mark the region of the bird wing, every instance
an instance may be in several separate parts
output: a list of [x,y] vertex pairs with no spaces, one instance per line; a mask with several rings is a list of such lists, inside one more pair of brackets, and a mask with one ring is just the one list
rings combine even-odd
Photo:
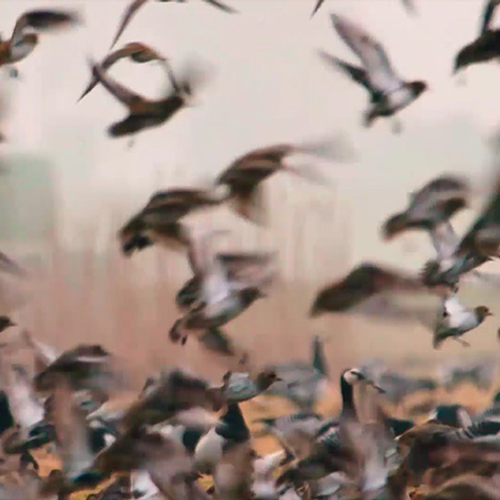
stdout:
[[52,30],[56,28],[75,24],[79,22],[78,16],[75,12],[59,10],[38,9],[26,12],[18,18],[12,34],[11,43],[14,46],[22,42],[23,35],[26,28],[32,28],[39,31]]
[[382,267],[371,263],[363,263],[352,271],[344,279],[329,286],[320,291],[317,295],[312,308],[312,312],[319,310],[326,310],[332,312],[338,312],[347,310],[354,306],[359,304],[374,295],[385,290],[392,289],[396,289],[399,291],[416,291],[424,289],[421,281],[417,278],[386,267]]
[[488,0],[484,8],[483,13],[481,19],[480,33],[481,35],[490,29],[491,22],[495,11],[497,7],[500,2],[499,0]]
[[100,65],[90,62],[93,77],[97,79],[112,95],[126,106],[129,107],[134,103],[144,101],[143,97],[124,86],[104,72]]
[[132,0],[123,14],[117,31],[110,46],[110,50],[112,49],[126,28],[138,11],[148,0]]
[[[111,68],[115,63],[124,58],[128,57],[132,54],[137,51],[138,47],[143,44],[137,43],[130,43],[120,49],[114,51],[108,54],[103,60],[100,64],[103,71]],[[92,91],[95,86],[99,83],[99,80],[93,75],[91,81],[87,86],[78,100],[79,101],[83,99],[88,93]]]
[[325,51],[321,50],[317,52],[321,58],[327,63],[337,69],[339,69],[346,74],[354,81],[359,84],[363,86],[367,91],[371,92],[372,91],[367,73],[364,69],[350,64],[332,55]]
[[231,13],[237,13],[237,10],[217,0],[205,0],[206,2],[215,7],[226,12]]
[[498,178],[496,182],[495,188],[486,205],[481,213],[476,219],[457,247],[455,252],[455,256],[476,257],[481,263],[486,261],[488,258],[481,255],[477,255],[476,242],[476,237],[478,232],[486,228],[490,228],[493,226],[500,225],[500,178]]
[[332,14],[332,21],[336,30],[345,43],[355,52],[362,62],[367,72],[370,83],[373,89],[383,92],[390,92],[399,89],[402,84],[401,79],[397,76],[392,67],[389,59],[383,47],[378,41],[362,28],[346,18],[338,15]]
[[323,4],[325,0],[317,0],[314,8],[311,15],[311,19],[313,17]]
[[450,222],[447,221],[433,228],[429,232],[433,246],[436,252],[438,261],[451,258],[459,243],[459,239],[454,230]]
[[4,253],[0,251],[0,271],[6,272],[20,277],[26,277],[26,271],[13,260]]

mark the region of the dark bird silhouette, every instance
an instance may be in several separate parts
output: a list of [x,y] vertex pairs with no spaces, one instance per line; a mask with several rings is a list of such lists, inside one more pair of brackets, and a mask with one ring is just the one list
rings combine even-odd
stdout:
[[389,239],[409,229],[431,230],[447,221],[457,212],[466,207],[469,189],[467,183],[457,176],[443,175],[429,182],[417,191],[411,193],[408,206],[405,211],[392,216],[384,223],[383,232],[385,238]]
[[311,308],[310,315],[314,317],[326,312],[339,312],[346,311],[375,295],[388,291],[397,293],[404,292],[411,293],[426,290],[426,288],[419,278],[410,275],[406,275],[398,271],[370,263],[363,263],[355,268],[343,279],[319,291]]
[[[363,67],[354,66],[339,59],[323,51],[319,53],[323,59],[346,74],[356,83],[364,87],[370,95],[370,106],[364,116],[364,126],[369,128],[378,117],[391,117],[415,101],[428,87],[426,82],[420,80],[416,81],[406,81],[400,78],[394,70],[388,57],[382,45],[371,35],[361,27],[344,17],[332,14],[331,18],[335,29],[341,38],[361,60]],[[395,121],[396,126],[393,131],[399,132],[402,126]]]
[[192,105],[195,91],[201,86],[203,79],[200,73],[191,68],[178,80],[170,69],[168,73],[172,88],[162,99],[148,99],[132,91],[105,73],[100,65],[94,64],[91,60],[92,76],[99,81],[110,94],[128,109],[129,115],[124,119],[111,125],[108,129],[108,135],[114,138],[132,135],[146,129],[159,126],[167,122],[176,114],[187,106]]
[[472,42],[461,49],[456,56],[454,66],[454,74],[462,69],[474,64],[486,62],[500,57],[500,30],[491,28],[493,15],[499,3],[499,0],[488,0],[483,11],[479,36]]
[[[166,58],[147,45],[140,42],[132,42],[127,44],[123,47],[108,54],[100,64],[103,71],[109,70],[115,64],[119,61],[126,58],[130,59],[130,61],[140,64],[155,61],[165,62]],[[99,82],[99,81],[94,75],[90,82],[78,100],[78,102],[83,99],[86,95],[92,91]]]
[[[49,31],[53,31],[62,27],[73,26],[81,22],[78,16],[75,12],[65,10],[37,9],[26,12],[18,18],[12,35],[9,40],[4,40],[0,39],[0,66],[17,63],[30,55],[39,42],[39,38],[37,33],[33,33],[33,30],[40,32]],[[17,71],[15,70],[10,74],[17,77]]]

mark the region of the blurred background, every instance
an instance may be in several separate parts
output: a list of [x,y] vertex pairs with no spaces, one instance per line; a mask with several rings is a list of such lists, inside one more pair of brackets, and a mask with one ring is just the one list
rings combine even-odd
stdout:
[[[405,207],[409,193],[442,172],[461,172],[480,180],[492,163],[488,141],[498,125],[500,73],[494,64],[472,67],[464,85],[451,76],[453,59],[458,49],[476,35],[483,1],[416,0],[418,16],[408,16],[398,0],[328,0],[311,21],[313,0],[226,0],[241,13],[228,15],[198,0],[182,3],[148,2],[126,30],[117,47],[133,41],[145,42],[168,57],[175,71],[191,59],[207,65],[212,75],[197,105],[184,111],[164,126],[139,134],[131,148],[127,139],[109,139],[105,129],[126,114],[124,108],[99,86],[80,103],[75,103],[90,79],[88,60],[104,58],[128,0],[48,1],[2,0],[2,36],[9,37],[18,16],[32,7],[73,7],[85,18],[82,27],[59,34],[45,35],[31,56],[18,64],[20,80],[10,80],[2,73],[1,84],[8,95],[8,117],[3,130],[9,141],[0,148],[0,247],[34,271],[36,278],[36,298],[12,317],[61,349],[79,342],[98,342],[127,358],[131,370],[141,376],[153,368],[167,365],[192,366],[200,373],[219,374],[225,372],[224,364],[207,356],[192,340],[184,348],[170,343],[167,333],[178,314],[174,302],[175,291],[191,275],[185,258],[155,247],[126,259],[121,255],[116,237],[117,229],[159,189],[180,186],[196,186],[213,178],[235,158],[254,148],[277,143],[342,137],[355,153],[352,161],[321,165],[331,185],[318,187],[284,175],[273,178],[265,186],[270,217],[266,227],[255,227],[222,208],[192,217],[190,223],[232,229],[223,243],[228,249],[267,249],[279,252],[282,280],[268,300],[260,301],[225,329],[264,363],[308,357],[311,334],[320,333],[330,337],[325,347],[333,374],[367,356],[380,356],[408,366],[409,357],[419,357],[424,362],[496,353],[500,310],[498,289],[468,287],[462,295],[467,306],[486,305],[497,315],[469,335],[470,350],[450,341],[439,352],[431,348],[431,334],[416,324],[341,316],[310,320],[307,315],[317,289],[344,275],[364,259],[417,271],[433,253],[426,235],[408,234],[389,244],[382,241],[379,227],[390,214]],[[360,126],[368,97],[345,77],[325,66],[316,51],[321,48],[354,63],[354,57],[332,30],[330,16],[333,11],[354,18],[382,41],[399,73],[408,79],[427,79],[431,90],[402,113],[403,133],[395,136],[383,120],[368,131]],[[113,77],[146,96],[160,96],[168,83],[159,64],[135,65],[125,61],[112,68]],[[469,210],[455,218],[457,231],[464,231],[477,211]],[[497,264],[489,264],[485,270],[496,272]]]

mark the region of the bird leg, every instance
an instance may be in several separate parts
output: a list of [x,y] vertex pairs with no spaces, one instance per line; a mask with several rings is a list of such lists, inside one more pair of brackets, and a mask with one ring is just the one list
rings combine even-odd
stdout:
[[127,144],[127,148],[130,149],[135,145],[135,137],[132,136],[129,140]]
[[457,337],[453,337],[455,341],[459,342],[463,347],[470,347],[470,343],[462,339]]

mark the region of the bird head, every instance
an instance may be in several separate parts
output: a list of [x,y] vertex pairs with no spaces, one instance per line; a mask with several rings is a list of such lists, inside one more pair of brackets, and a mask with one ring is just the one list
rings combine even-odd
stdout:
[[486,317],[494,315],[493,314],[489,309],[489,308],[485,306],[479,306],[475,308],[476,315],[477,315],[479,319],[484,320]]
[[413,93],[415,97],[419,96],[423,93],[428,90],[428,85],[425,81],[419,80],[417,81],[413,81],[409,83],[409,86]]

